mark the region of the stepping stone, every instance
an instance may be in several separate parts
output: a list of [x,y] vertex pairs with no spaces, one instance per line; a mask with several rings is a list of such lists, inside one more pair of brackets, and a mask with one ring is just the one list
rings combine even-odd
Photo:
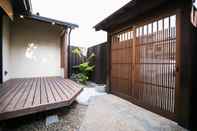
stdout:
[[52,116],[47,116],[46,119],[46,126],[48,126],[52,124],[60,122],[59,121],[59,119],[57,115],[50,115]]

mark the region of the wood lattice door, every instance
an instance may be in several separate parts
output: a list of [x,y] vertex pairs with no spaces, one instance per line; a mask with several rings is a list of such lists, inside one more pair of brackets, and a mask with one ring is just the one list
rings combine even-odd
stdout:
[[156,21],[134,27],[133,29],[127,30],[116,34],[112,36],[111,55],[111,92],[126,98],[132,100],[136,103],[151,110],[167,117],[174,119],[175,109],[176,69],[176,14]]
[[126,30],[126,31],[119,33],[118,34],[113,36],[112,39],[111,64],[111,78],[112,90],[116,92],[119,92],[126,95],[130,95],[130,91],[132,84],[132,64],[132,59],[133,41],[133,31],[131,30]]

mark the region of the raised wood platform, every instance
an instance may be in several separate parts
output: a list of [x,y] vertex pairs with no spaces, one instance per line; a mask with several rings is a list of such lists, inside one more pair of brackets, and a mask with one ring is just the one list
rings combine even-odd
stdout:
[[68,79],[64,79],[59,77],[43,77],[41,78],[34,78],[14,79],[10,80],[3,84],[3,86],[0,90],[0,120],[3,120],[13,118],[30,114],[43,111],[54,109],[61,107],[70,105],[75,99],[77,95],[81,92],[82,88],[76,83]]

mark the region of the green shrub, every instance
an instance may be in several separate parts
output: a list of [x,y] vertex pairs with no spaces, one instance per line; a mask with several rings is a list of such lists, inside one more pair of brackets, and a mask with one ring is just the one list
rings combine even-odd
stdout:
[[[75,68],[76,70],[76,68],[78,69],[78,73],[74,74],[72,74],[71,78],[78,82],[83,83],[81,84],[86,84],[86,83],[89,79],[91,75],[92,72],[94,71],[95,65],[90,64],[90,61],[94,60],[95,56],[95,54],[93,53],[84,60],[86,61],[78,65],[72,67]],[[82,55],[80,48],[76,48],[72,50],[72,54],[73,52],[74,54],[79,56],[81,59],[81,53]]]

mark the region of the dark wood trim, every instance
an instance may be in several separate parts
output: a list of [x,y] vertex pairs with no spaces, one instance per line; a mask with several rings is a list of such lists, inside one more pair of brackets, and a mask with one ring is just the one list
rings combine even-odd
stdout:
[[[132,77],[131,75],[132,84],[131,82],[131,87],[130,86],[131,90],[132,90],[132,88],[135,88],[135,81],[134,77],[135,79],[136,67],[136,48],[137,44],[136,41],[137,43],[136,32],[136,28],[138,27],[135,26],[132,28],[133,32],[133,44],[131,49],[133,50],[131,50],[132,54],[132,58],[130,58],[131,60],[132,65],[131,63],[132,67],[131,68]],[[130,92],[131,94],[131,96],[133,92],[132,91]]]
[[177,18],[177,27],[177,41],[178,39],[177,46],[178,44],[177,51],[178,49],[177,56],[177,60],[179,64],[178,66],[177,64],[177,72],[176,74],[178,78],[176,82],[176,83],[179,88],[177,88],[176,93],[176,115],[178,123],[182,126],[187,127],[185,128],[190,128],[189,125],[190,118],[191,112],[190,113],[191,95],[191,72],[193,72],[192,69],[192,55],[191,51],[192,43],[192,25],[190,21],[190,12],[191,14],[190,6],[192,5],[186,4],[185,4],[178,13]]
[[176,18],[176,83],[175,98],[175,111],[177,120],[179,119],[180,105],[180,72],[181,66],[180,68],[181,61],[180,56],[181,48],[180,50],[181,42],[181,34],[180,32],[182,31],[181,24],[181,11],[179,11],[181,10],[177,11]]
[[63,39],[64,31],[60,37],[60,64],[61,68],[64,68],[64,37]]
[[111,91],[111,34],[109,33],[107,33],[107,75],[106,80],[107,78],[106,82],[107,86],[107,92],[110,93]]
[[61,39],[60,42],[61,40],[60,47],[61,48],[60,51],[61,61],[60,59],[61,68],[65,69],[64,70],[64,77],[65,79],[68,78],[68,47],[67,38],[68,40],[67,30],[65,30],[63,34],[60,39]]
[[192,44],[191,49],[191,60],[192,58],[191,63],[192,61],[191,66],[191,88],[190,93],[191,91],[190,109],[190,122],[189,126],[192,131],[196,131],[197,129],[196,119],[197,113],[197,108],[196,103],[197,97],[196,93],[197,95],[197,83],[196,78],[197,70],[196,66],[197,68],[197,59],[196,61],[197,55],[197,50],[196,52],[197,46],[197,28],[193,26],[192,26],[191,43]]
[[133,28],[133,26],[141,26],[145,25],[149,23],[151,23],[155,21],[159,20],[172,15],[176,15],[176,13],[180,10],[178,9],[173,9],[169,10],[163,10],[158,13],[159,12],[150,13],[148,14],[152,14],[151,16],[147,16],[143,15],[145,16],[141,18],[140,16],[138,19],[133,20],[130,24],[128,23],[122,24],[124,25],[119,26],[113,30],[111,32],[112,35],[122,32],[123,32],[129,29]]
[[4,83],[3,82],[3,12],[1,8],[0,9],[0,84]]
[[71,70],[72,72],[72,67],[70,58],[72,58],[70,56],[72,52],[71,48],[72,48],[70,44],[71,34],[72,29],[70,28],[68,28],[67,31],[67,70],[68,68],[67,73],[67,78],[71,78],[70,77],[72,74]]
[[169,2],[169,0],[148,0],[150,1],[144,0],[139,0],[141,1],[133,0],[135,1],[131,1],[127,4],[111,15],[101,22],[96,25],[95,28],[97,30],[107,30],[107,31],[112,28],[112,27],[121,24],[119,23],[124,23],[125,21],[129,21],[129,20],[133,21],[133,19],[137,17],[142,15],[152,9],[154,9],[159,6],[167,3],[171,3],[175,1],[170,2],[172,1]]

